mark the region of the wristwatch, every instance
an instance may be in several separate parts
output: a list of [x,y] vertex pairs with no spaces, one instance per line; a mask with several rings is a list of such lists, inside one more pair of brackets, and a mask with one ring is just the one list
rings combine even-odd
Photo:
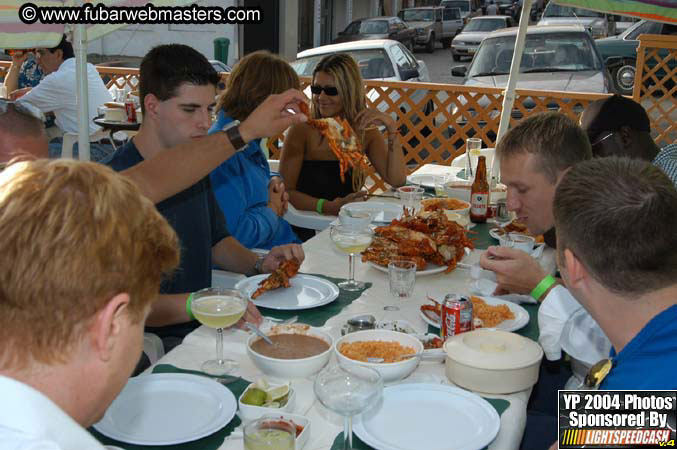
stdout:
[[236,120],[229,124],[227,128],[223,130],[226,134],[228,138],[237,153],[238,152],[242,151],[248,146],[243,139],[239,131],[240,121]]
[[259,274],[263,273],[263,269],[262,267],[264,259],[264,256],[258,256],[254,266],[255,271]]

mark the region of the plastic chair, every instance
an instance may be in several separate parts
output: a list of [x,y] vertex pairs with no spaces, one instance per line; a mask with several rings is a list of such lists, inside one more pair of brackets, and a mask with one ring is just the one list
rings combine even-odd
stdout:
[[[494,158],[495,152],[495,148],[484,148],[480,150],[480,156],[485,156],[487,169],[488,170],[490,169]],[[453,167],[465,168],[467,160],[465,152],[453,159],[450,165]],[[477,164],[477,163],[474,157],[470,159],[473,163],[473,171]]]
[[[78,141],[78,133],[64,133],[63,136],[61,157],[73,159],[73,148],[74,144]],[[94,133],[89,136],[89,142],[98,142],[102,139],[109,138],[109,134],[102,129]],[[91,159],[90,155],[87,155],[87,159],[83,158],[82,152],[79,151],[79,159],[82,160],[90,161]]]
[[287,211],[283,218],[292,225],[317,231],[321,231],[328,227],[333,222],[339,218],[337,216],[323,215],[313,211],[304,211],[298,210],[290,203]]

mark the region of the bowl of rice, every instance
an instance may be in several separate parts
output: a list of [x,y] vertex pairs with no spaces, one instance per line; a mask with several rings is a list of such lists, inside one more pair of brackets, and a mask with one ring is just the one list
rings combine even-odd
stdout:
[[[344,336],[337,341],[334,348],[340,364],[352,364],[366,366],[377,370],[381,375],[384,382],[391,382],[403,379],[412,373],[419,364],[420,357],[409,357],[402,359],[403,355],[423,352],[424,348],[420,340],[409,334],[383,329],[375,329],[354,332]],[[367,358],[383,358],[384,362],[378,363],[368,362]]]

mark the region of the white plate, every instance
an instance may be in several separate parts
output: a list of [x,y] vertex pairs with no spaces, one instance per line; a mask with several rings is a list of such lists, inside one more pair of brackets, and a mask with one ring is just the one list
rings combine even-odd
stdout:
[[439,384],[409,383],[389,386],[384,388],[382,406],[377,413],[364,415],[354,428],[355,434],[363,441],[373,447],[382,450],[424,449],[429,450],[476,450],[484,447],[493,441],[500,427],[500,419],[496,411],[488,402],[477,395],[455,387]]
[[[529,320],[529,313],[521,306],[509,301],[493,297],[477,296],[483,299],[488,305],[495,305],[506,304],[515,315],[515,319],[506,320],[497,325],[495,329],[511,332],[519,330],[528,324]],[[422,319],[428,324],[438,328],[440,327],[440,323],[439,319],[435,320],[419,309],[419,313]]]
[[457,177],[458,173],[464,169],[454,168],[450,168],[453,170],[431,174],[433,173],[423,174],[415,174],[409,175],[406,179],[408,183],[418,185],[429,188],[434,189],[434,177],[444,175],[444,176]]
[[[423,270],[417,270],[416,273],[417,276],[423,276],[435,274],[443,272],[448,268],[445,266],[439,266],[431,263],[427,263],[427,269]],[[383,272],[388,273],[388,268],[377,264],[371,261],[366,262],[371,266]]]
[[108,437],[126,443],[142,445],[172,445],[196,440],[214,433],[228,424],[234,416],[237,409],[237,402],[231,391],[219,383],[204,376],[174,373],[152,374],[131,378],[123,389],[107,410],[102,420],[93,426],[96,430]]
[[[290,279],[291,286],[287,288],[281,288],[265,292],[252,301],[258,307],[280,310],[299,310],[317,307],[330,303],[338,297],[339,289],[336,285],[322,278],[309,275],[299,274]],[[249,298],[258,287],[259,283],[268,277],[268,273],[245,278],[236,284],[235,288],[241,291]]]
[[389,223],[393,220],[399,218],[402,214],[403,210],[402,205],[398,203],[374,202],[368,201],[370,202],[355,202],[344,205],[342,209],[353,212],[365,212],[372,215],[372,222]]

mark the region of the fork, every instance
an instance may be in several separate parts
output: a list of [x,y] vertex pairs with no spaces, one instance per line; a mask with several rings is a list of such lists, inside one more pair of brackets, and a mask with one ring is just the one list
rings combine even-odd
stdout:
[[266,316],[263,317],[263,318],[270,321],[281,325],[285,325],[294,323],[298,320],[298,316],[294,316],[287,319],[280,319],[272,317]]

